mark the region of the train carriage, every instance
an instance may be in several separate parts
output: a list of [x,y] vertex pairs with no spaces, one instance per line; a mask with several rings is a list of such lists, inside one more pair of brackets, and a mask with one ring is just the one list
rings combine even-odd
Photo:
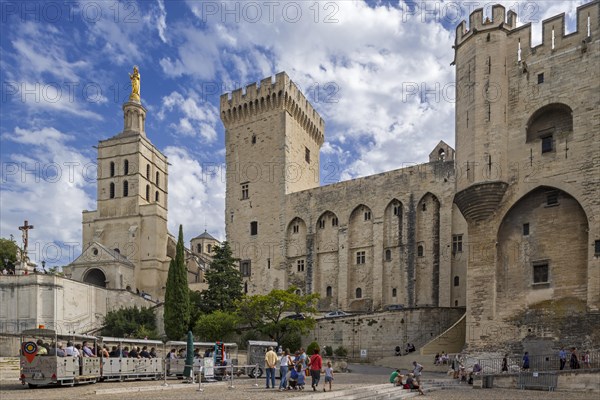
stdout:
[[[117,356],[101,357],[102,373],[102,380],[111,381],[121,381],[135,379],[161,379],[163,372],[162,350],[164,346],[162,342],[157,340],[116,338],[112,337],[99,337],[100,346],[106,345],[109,349],[113,346],[118,347]],[[132,358],[124,357],[122,350],[126,347],[132,347],[134,346],[142,346],[153,347],[159,352],[156,358]]]
[[80,335],[62,335],[53,330],[40,328],[23,331],[21,335],[20,378],[22,384],[27,384],[32,387],[51,385],[71,385],[82,383],[96,383],[100,378],[100,359],[93,357],[81,357],[67,356],[63,349],[59,348],[61,344],[65,346],[69,342],[87,342],[95,348],[96,338],[92,336]]

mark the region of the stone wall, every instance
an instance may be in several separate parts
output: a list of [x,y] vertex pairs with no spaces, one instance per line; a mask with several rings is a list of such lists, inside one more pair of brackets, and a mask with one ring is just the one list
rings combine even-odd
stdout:
[[[592,392],[596,393],[600,392],[600,387],[598,383],[600,380],[600,371],[596,369],[584,371],[583,370],[575,371],[557,371],[558,379],[556,391],[575,392]],[[518,388],[518,374],[508,374],[504,375],[493,375],[493,388],[502,388],[513,389]],[[481,387],[483,380],[480,378],[474,381],[474,388]]]
[[335,349],[342,346],[348,350],[348,358],[361,359],[361,355],[361,350],[367,350],[367,356],[362,358],[364,360],[371,360],[393,355],[395,347],[399,346],[404,349],[405,343],[412,343],[418,348],[422,346],[449,328],[464,315],[464,308],[427,308],[423,307],[401,311],[387,312],[372,314],[359,314],[348,317],[329,319],[319,319],[314,330],[303,338],[303,344],[305,348],[311,341],[316,341],[321,347],[330,346]]

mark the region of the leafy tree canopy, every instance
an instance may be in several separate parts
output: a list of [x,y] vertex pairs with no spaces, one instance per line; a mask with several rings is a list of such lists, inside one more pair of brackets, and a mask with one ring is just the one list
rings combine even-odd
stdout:
[[140,338],[148,337],[150,339],[155,339],[158,337],[156,329],[156,318],[153,310],[145,307],[140,308],[134,307],[120,309],[115,311],[110,311],[105,317],[104,322],[104,326],[101,332],[103,336]]
[[197,320],[193,331],[196,336],[200,338],[201,341],[207,341],[211,342],[216,341],[226,341],[231,339],[235,335],[239,320],[238,316],[235,313],[222,311],[218,310],[212,313],[200,316]]
[[190,323],[190,301],[187,274],[187,268],[185,264],[184,242],[182,226],[180,224],[179,233],[176,249],[176,258],[171,260],[167,279],[165,297],[164,324],[166,336],[171,340],[179,340],[183,338],[188,331]]
[[[315,325],[315,320],[309,315],[316,312],[314,304],[319,297],[319,294],[301,295],[296,294],[297,288],[292,286],[286,290],[275,289],[266,295],[259,295],[247,296],[238,302],[238,313],[242,322],[251,328],[271,337],[279,343],[285,340],[289,335],[298,334],[307,334]],[[306,319],[297,319],[285,318],[285,314],[290,312],[295,313],[303,313]]]
[[234,257],[228,242],[224,241],[220,246],[215,246],[214,251],[214,256],[209,268],[206,273],[205,277],[208,284],[208,289],[202,292],[200,307],[204,313],[209,314],[217,310],[232,312],[236,310],[236,301],[242,298],[243,294],[242,291],[243,283],[241,274],[236,264],[238,260]]
[[0,238],[0,264],[2,265],[2,269],[6,268],[7,269],[14,269],[14,265],[16,264],[17,260],[17,255],[18,247],[16,243],[12,240]]

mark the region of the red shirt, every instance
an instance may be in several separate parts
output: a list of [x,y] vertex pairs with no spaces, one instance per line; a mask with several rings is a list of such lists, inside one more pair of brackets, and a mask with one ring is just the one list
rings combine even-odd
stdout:
[[322,368],[322,357],[318,354],[313,354],[310,358],[310,369],[313,370],[321,370]]

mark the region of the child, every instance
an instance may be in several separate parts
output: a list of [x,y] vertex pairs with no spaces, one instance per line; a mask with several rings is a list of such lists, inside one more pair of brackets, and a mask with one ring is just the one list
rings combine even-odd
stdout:
[[329,389],[331,392],[332,388],[333,374],[333,370],[332,365],[330,361],[327,362],[327,366],[325,369],[325,383],[323,389],[324,393],[326,390],[325,386],[328,382],[329,384]]
[[288,382],[288,390],[296,390],[297,388],[298,377],[299,375],[297,370],[298,366],[296,366],[292,368]]
[[305,385],[305,374],[303,373],[302,366],[301,364],[300,364],[296,366],[296,370],[298,374],[297,382],[297,386],[299,390],[303,390]]

